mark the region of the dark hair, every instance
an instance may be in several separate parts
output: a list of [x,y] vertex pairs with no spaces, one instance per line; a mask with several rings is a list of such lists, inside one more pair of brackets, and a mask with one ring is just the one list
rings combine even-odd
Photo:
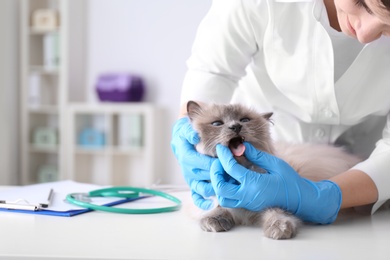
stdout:
[[381,0],[382,3],[384,8],[388,11],[390,12],[390,0]]

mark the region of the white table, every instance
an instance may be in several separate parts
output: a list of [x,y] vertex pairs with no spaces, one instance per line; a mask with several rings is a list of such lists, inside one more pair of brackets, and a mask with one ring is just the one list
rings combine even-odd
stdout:
[[[379,212],[372,216],[354,213],[341,216],[332,225],[322,226],[303,226],[296,238],[289,240],[276,241],[264,237],[260,228],[256,227],[237,227],[228,232],[220,233],[210,233],[202,231],[196,222],[181,211],[169,213],[146,215],[129,215],[98,212],[92,212],[72,217],[58,217],[4,212],[0,212],[0,259],[181,259],[296,259],[390,259],[390,211]],[[172,193],[185,201],[188,196],[188,192]],[[150,203],[143,199],[142,203]]]

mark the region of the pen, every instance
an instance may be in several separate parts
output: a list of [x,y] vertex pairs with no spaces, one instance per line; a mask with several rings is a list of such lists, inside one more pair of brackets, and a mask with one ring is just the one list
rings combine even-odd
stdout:
[[40,207],[45,208],[49,207],[50,204],[52,200],[54,192],[53,189],[50,189],[48,197],[46,203],[39,203],[39,205]]
[[0,208],[12,209],[19,210],[29,210],[34,211],[38,210],[38,207],[35,205],[18,204],[14,203],[8,203],[4,201],[0,201]]

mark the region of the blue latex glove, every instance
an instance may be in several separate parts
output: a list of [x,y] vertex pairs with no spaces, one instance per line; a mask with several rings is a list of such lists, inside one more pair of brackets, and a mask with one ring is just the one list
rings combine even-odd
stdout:
[[[248,143],[244,143],[246,147],[245,154],[246,158],[255,164],[266,170],[267,174],[261,174],[252,171],[238,164],[228,147],[217,145],[217,152],[219,160],[214,162],[210,170],[211,180],[219,202],[221,206],[232,208],[244,208],[253,211],[259,211],[271,207],[280,207],[290,212],[299,217],[304,221],[322,224],[327,224],[331,223],[336,219],[341,203],[341,192],[339,186],[328,180],[318,182],[314,182],[299,176],[297,172],[289,165],[281,159],[262,151],[256,150],[253,146]],[[229,179],[228,174],[240,183],[236,184],[229,183]]]
[[191,190],[193,200],[195,205],[205,210],[209,209],[213,207],[213,201],[206,198],[216,195],[210,182],[210,168],[212,164],[216,159],[199,153],[195,150],[195,146],[200,140],[198,133],[194,131],[190,123],[189,119],[186,117],[178,120],[175,124],[173,128],[172,134],[171,147],[181,167],[183,175]]

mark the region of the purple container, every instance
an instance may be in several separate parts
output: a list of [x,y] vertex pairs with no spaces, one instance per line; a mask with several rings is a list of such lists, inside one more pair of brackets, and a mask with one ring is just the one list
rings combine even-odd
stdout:
[[138,76],[122,73],[111,73],[109,74],[103,74],[99,76],[97,81],[96,88],[97,93],[101,101],[116,102],[137,102],[142,101],[144,94],[144,85],[142,79]]

